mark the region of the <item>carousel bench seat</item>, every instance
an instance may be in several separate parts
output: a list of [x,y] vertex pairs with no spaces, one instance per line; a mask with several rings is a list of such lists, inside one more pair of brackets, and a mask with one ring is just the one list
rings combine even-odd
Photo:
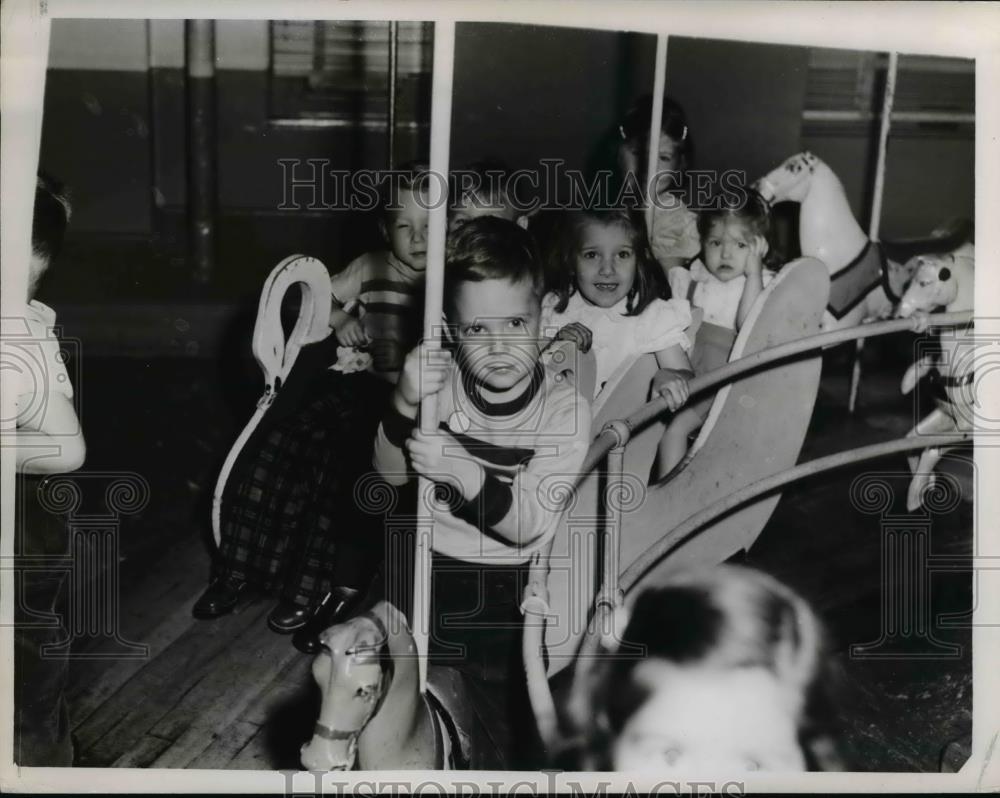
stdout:
[[[634,432],[624,454],[624,485],[617,498],[621,508],[620,571],[624,571],[654,543],[700,509],[750,483],[793,466],[799,456],[819,386],[821,356],[815,351],[767,370],[749,373],[718,390],[706,421],[684,462],[663,482],[651,486],[646,482],[666,424],[660,420]],[[601,573],[598,542],[605,525],[604,496],[607,474],[600,467],[583,479],[556,532],[549,560],[548,590],[551,613],[544,629],[550,677],[571,663],[587,626]],[[730,360],[819,332],[830,286],[826,265],[810,257],[788,263],[758,298],[733,346]],[[652,578],[662,571],[719,563],[755,542],[781,496],[769,495],[738,509],[686,541],[678,541],[676,550],[648,575]],[[595,433],[608,421],[627,417],[648,400],[648,385],[658,366],[651,355],[639,359],[594,416]]]

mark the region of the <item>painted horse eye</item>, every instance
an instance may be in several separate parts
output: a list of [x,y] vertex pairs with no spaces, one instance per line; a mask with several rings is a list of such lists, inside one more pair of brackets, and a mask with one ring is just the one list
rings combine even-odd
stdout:
[[945,281],[949,280],[951,275],[950,269],[946,267],[943,267],[938,274],[940,280]]

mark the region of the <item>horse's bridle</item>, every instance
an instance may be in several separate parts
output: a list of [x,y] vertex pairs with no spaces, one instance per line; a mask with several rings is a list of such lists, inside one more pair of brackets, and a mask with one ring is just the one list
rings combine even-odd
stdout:
[[[329,741],[348,741],[349,756],[353,762],[358,738],[371,718],[379,712],[391,686],[394,673],[394,665],[389,648],[389,636],[387,628],[381,618],[367,610],[357,616],[371,621],[376,627],[382,639],[382,643],[375,651],[374,659],[379,663],[384,686],[374,708],[360,728],[353,730],[344,730],[332,728],[316,720],[313,735]],[[332,656],[332,652],[325,644],[321,649],[319,656]],[[361,652],[357,649],[350,649],[344,652],[344,656],[355,656]]]

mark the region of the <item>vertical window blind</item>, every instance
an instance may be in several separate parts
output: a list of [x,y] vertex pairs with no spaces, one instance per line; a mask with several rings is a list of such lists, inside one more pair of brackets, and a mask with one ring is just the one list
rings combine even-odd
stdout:
[[[271,21],[270,40],[270,114],[272,118],[326,120],[365,125],[384,125],[388,115],[390,48],[390,23],[386,21],[296,21]],[[414,126],[428,123],[421,115],[427,110],[432,67],[433,23],[401,20],[397,25],[397,72],[396,101],[398,124]]]
[[[819,132],[868,133],[881,112],[888,62],[888,54],[817,48],[810,51],[803,119],[806,134]],[[898,61],[896,88],[892,114],[892,135],[940,134],[943,127],[957,134],[973,135],[975,104],[975,74],[974,61],[966,59],[908,55],[901,54]]]

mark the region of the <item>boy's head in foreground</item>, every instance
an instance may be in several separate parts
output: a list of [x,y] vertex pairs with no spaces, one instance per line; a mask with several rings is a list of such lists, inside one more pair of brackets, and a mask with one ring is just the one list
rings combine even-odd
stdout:
[[466,376],[492,392],[511,392],[526,383],[533,375],[540,352],[538,339],[543,280],[539,256],[532,236],[515,222],[492,216],[470,219],[449,236],[445,272],[445,311],[457,348],[458,362]]
[[381,235],[396,258],[409,267],[422,272],[426,267],[427,241],[429,211],[428,196],[428,168],[421,164],[410,164],[391,174],[383,187],[381,198],[381,218],[379,223]]
[[723,566],[701,572],[682,573],[642,593],[633,604],[621,640],[611,646],[619,656],[606,658],[592,669],[590,699],[584,702],[591,727],[590,742],[599,769],[654,770],[661,774],[730,773],[749,771],[800,771],[807,768],[804,746],[813,730],[810,703],[821,682],[821,633],[819,621],[803,599],[773,578],[751,569]]

